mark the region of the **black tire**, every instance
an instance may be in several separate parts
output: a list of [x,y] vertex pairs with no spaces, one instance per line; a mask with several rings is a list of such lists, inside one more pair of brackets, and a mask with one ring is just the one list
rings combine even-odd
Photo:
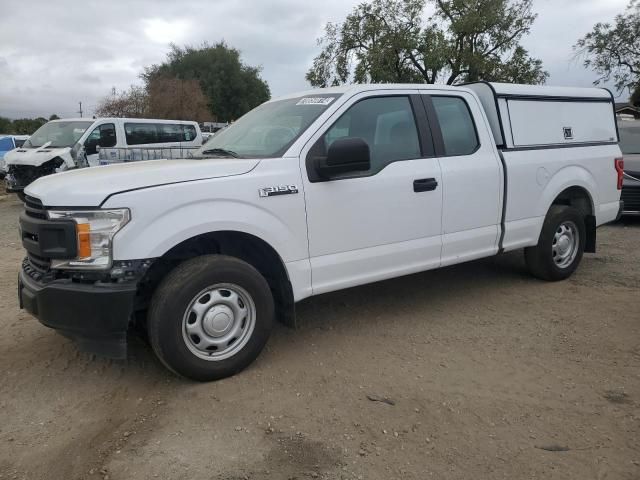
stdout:
[[[161,283],[154,293],[148,315],[147,324],[150,342],[154,351],[164,365],[177,374],[198,381],[211,381],[231,376],[241,371],[255,360],[265,345],[272,329],[274,314],[274,300],[267,281],[253,266],[237,258],[220,255],[206,255],[186,261],[174,269]],[[198,295],[209,287],[221,284],[229,284],[240,287],[248,294],[255,307],[255,317],[253,329],[244,346],[231,357],[217,360],[206,360],[195,354],[187,344],[188,340],[183,333],[183,322],[187,310]]]
[[[532,275],[545,281],[557,281],[566,279],[574,273],[578,266],[584,253],[586,238],[586,231],[584,217],[579,210],[570,206],[560,205],[552,205],[546,216],[537,246],[525,248],[525,256],[527,267]],[[578,228],[578,247],[575,257],[568,265],[561,267],[554,262],[554,239],[556,232],[567,222],[571,222]]]
[[26,194],[22,191],[17,191],[16,194],[20,201],[21,201],[24,203],[26,200]]

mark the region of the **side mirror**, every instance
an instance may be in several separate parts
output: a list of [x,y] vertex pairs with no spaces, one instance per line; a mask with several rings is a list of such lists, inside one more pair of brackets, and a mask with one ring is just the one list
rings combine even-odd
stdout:
[[96,154],[97,152],[97,148],[98,144],[97,140],[88,140],[85,144],[85,151],[87,155]]
[[316,163],[316,170],[319,176],[324,179],[328,179],[336,175],[354,172],[363,172],[370,169],[370,152],[368,144],[361,138],[357,137],[346,137],[334,141],[329,148],[326,157],[317,158]]

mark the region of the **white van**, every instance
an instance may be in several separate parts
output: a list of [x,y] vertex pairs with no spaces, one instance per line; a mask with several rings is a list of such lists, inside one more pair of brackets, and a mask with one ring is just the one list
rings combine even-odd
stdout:
[[199,147],[202,143],[202,136],[198,123],[189,121],[125,118],[109,118],[91,119],[77,118],[50,121],[35,132],[20,148],[8,153],[5,158],[7,172],[6,181],[7,191],[21,193],[26,186],[39,177],[71,169],[98,165],[98,148],[165,147]]

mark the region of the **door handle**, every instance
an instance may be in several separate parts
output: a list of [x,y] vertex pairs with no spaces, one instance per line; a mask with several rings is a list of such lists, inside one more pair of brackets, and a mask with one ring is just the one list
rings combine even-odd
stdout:
[[428,178],[426,179],[422,179],[414,180],[413,185],[414,192],[419,192],[432,191],[436,189],[438,185],[438,183],[435,178]]

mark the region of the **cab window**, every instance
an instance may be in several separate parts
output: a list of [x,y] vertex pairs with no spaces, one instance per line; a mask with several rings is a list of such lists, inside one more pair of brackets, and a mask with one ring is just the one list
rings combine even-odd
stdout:
[[454,156],[469,155],[475,152],[479,146],[478,138],[474,123],[468,105],[462,98],[450,96],[433,96],[432,99],[434,108],[439,122],[444,144],[445,156]]
[[366,175],[375,174],[391,163],[397,161],[421,158],[421,153],[417,127],[409,98],[404,96],[370,98],[359,101],[349,108],[333,125],[322,138],[326,152],[331,144],[338,139],[350,137],[360,138],[368,144],[370,151],[371,169]]

